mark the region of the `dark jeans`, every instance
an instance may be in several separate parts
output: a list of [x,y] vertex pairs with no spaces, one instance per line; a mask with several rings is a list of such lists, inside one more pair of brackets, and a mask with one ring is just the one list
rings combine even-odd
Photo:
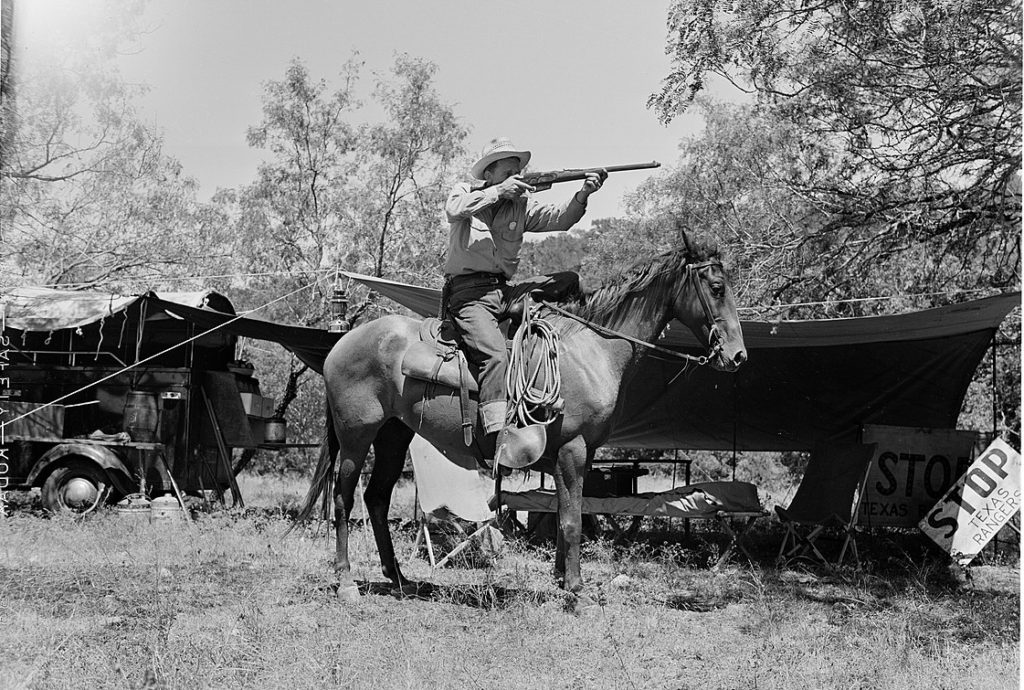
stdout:
[[579,293],[579,275],[573,272],[560,272],[551,275],[537,276],[512,284],[507,283],[502,276],[480,273],[450,277],[446,287],[448,314],[461,335],[469,361],[480,368],[480,405],[506,400],[505,377],[507,366],[506,338],[499,328],[499,323],[509,318],[511,310],[524,295],[537,292],[540,298],[549,301],[563,301]]

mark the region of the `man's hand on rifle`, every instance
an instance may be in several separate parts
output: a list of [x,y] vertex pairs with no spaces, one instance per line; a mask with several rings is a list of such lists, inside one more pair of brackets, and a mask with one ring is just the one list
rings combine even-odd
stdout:
[[600,189],[608,174],[604,169],[594,172],[587,172],[582,188],[576,194],[576,200],[582,204],[585,204],[588,197],[593,193]]
[[525,192],[534,192],[535,188],[523,181],[521,175],[514,175],[509,177],[499,184],[495,185],[500,199],[510,200],[518,198]]

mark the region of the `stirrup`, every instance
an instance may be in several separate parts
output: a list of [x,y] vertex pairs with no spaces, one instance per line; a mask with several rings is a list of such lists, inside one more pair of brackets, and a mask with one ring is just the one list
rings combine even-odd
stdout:
[[531,424],[524,427],[514,427],[506,426],[498,436],[495,460],[497,465],[513,469],[523,469],[537,462],[542,455],[547,443],[546,424]]

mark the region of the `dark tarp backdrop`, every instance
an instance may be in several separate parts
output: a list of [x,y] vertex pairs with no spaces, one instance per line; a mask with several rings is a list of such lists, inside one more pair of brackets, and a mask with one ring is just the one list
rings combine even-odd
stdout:
[[[681,363],[651,354],[641,362],[637,376],[628,384],[622,411],[608,446],[699,450],[810,450],[820,441],[854,441],[862,424],[939,428],[954,428],[968,386],[1000,323],[1012,309],[1021,305],[1021,294],[1014,292],[950,306],[897,315],[814,321],[742,322],[749,361],[732,375],[706,367],[692,368],[667,386],[680,373]],[[437,314],[440,291],[349,273],[350,277],[424,316]],[[679,322],[673,322],[667,335],[656,344],[700,356],[703,352],[691,332]]]

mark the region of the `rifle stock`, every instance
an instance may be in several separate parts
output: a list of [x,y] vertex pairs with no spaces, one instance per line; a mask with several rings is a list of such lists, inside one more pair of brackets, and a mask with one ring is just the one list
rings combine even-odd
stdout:
[[619,172],[634,170],[656,168],[660,167],[660,162],[652,161],[653,162],[622,165],[616,165],[590,168],[568,169],[553,171],[535,172],[523,174],[522,180],[534,187],[536,191],[543,191],[551,188],[552,184],[581,180],[585,179],[588,173],[604,171],[609,174]]

